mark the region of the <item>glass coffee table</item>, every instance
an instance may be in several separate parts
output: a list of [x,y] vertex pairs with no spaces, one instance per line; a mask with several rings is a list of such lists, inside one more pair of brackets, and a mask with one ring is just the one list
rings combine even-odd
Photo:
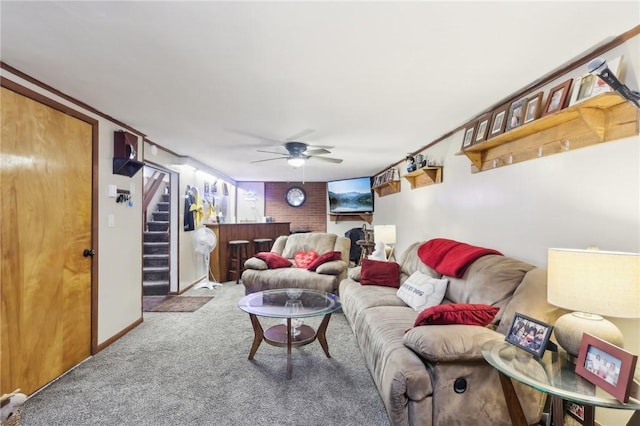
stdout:
[[[328,346],[326,339],[326,330],[332,313],[341,308],[339,298],[334,294],[320,291],[303,289],[275,289],[249,294],[242,298],[238,303],[239,308],[249,314],[254,332],[254,339],[247,359],[252,360],[258,348],[263,340],[269,344],[276,346],[287,347],[287,379],[291,378],[292,373],[291,356],[291,348],[309,344],[317,339],[323,349],[326,356],[330,358]],[[285,319],[287,324],[279,324],[264,330],[258,319],[258,316]],[[316,332],[312,327],[302,324],[301,318],[324,316]]]

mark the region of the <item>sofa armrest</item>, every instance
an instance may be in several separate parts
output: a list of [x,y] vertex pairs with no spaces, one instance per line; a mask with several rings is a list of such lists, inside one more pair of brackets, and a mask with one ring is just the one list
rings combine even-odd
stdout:
[[356,266],[358,267],[351,268],[348,273],[348,277],[353,280],[357,282],[359,282],[361,277],[361,266]]
[[504,340],[505,336],[487,327],[453,324],[455,325],[431,325],[415,327],[406,332],[403,338],[403,343],[423,358],[429,361],[436,362],[467,361],[483,359],[481,348],[486,342],[497,339]]
[[245,261],[244,266],[245,269],[262,270],[266,270],[269,268],[268,267],[267,263],[263,260],[255,257],[251,257]]
[[347,265],[343,260],[339,260],[332,261],[326,262],[318,266],[316,270],[317,273],[327,275],[339,275],[347,269]]

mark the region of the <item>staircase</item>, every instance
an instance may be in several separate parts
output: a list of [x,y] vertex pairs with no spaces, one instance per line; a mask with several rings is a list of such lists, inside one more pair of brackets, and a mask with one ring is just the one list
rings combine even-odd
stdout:
[[143,251],[143,295],[147,296],[152,295],[167,295],[169,292],[170,254],[170,241],[169,236],[170,214],[169,209],[170,205],[169,198],[169,194],[163,194],[162,199],[158,204],[155,212],[152,213],[153,220],[147,222],[147,231],[144,232]]

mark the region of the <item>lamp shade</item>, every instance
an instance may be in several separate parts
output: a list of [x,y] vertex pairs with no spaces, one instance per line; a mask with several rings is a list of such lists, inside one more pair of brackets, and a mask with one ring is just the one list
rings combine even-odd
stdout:
[[550,304],[571,310],[614,317],[629,318],[640,318],[640,253],[631,253],[591,250],[557,249],[553,248],[548,250],[548,270],[547,299]]
[[383,242],[388,245],[392,245],[396,244],[396,225],[375,225],[374,228],[374,242],[378,243],[379,242]]

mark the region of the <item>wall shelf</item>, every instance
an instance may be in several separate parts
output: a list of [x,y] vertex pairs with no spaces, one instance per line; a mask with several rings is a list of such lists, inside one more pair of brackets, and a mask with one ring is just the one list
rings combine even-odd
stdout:
[[466,148],[462,151],[472,162],[472,172],[478,172],[558,153],[599,143],[637,135],[639,131],[638,111],[630,104],[615,93],[605,93],[541,118],[475,145]]
[[442,166],[427,166],[408,173],[404,175],[404,178],[411,184],[411,188],[414,189],[425,186],[440,183],[442,182]]
[[361,220],[371,224],[373,215],[372,213],[331,213],[329,215],[331,220],[335,222],[336,224],[340,221],[359,221]]
[[379,197],[381,197],[395,193],[400,192],[400,180],[392,180],[387,182],[386,182],[372,188],[377,193]]

